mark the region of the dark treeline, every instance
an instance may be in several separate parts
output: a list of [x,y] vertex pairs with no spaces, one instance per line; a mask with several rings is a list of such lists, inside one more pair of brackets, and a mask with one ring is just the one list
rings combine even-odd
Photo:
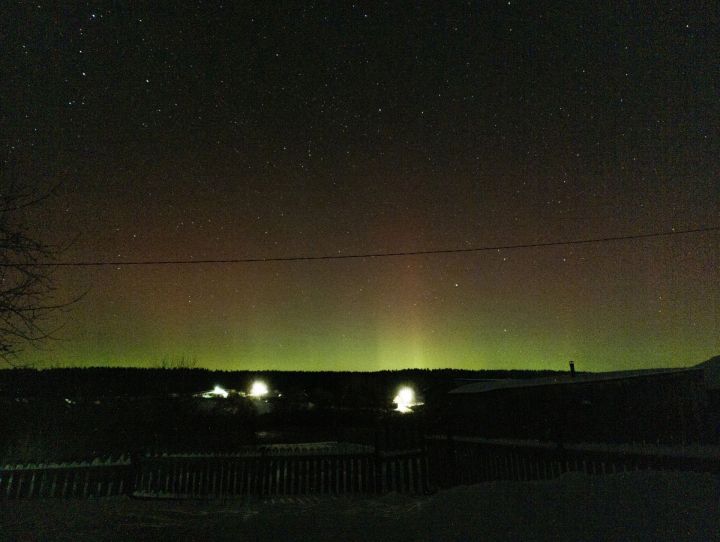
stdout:
[[342,400],[364,394],[374,403],[386,401],[388,393],[393,393],[398,386],[408,383],[421,393],[431,394],[435,391],[442,392],[466,380],[510,378],[532,378],[556,374],[557,371],[501,370],[413,369],[374,372],[298,371],[223,371],[194,368],[95,368],[13,369],[0,371],[0,397],[60,397],[88,399],[112,396],[146,396],[193,393],[209,390],[218,385],[228,389],[247,390],[255,379],[263,379],[271,389],[286,394],[306,394],[320,401],[333,399]]

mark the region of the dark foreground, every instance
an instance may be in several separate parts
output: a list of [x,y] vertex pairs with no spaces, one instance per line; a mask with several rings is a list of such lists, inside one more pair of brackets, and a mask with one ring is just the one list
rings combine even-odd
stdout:
[[17,541],[205,541],[282,541],[366,541],[480,540],[655,541],[720,541],[720,479],[709,474],[640,471],[599,477],[568,473],[558,480],[539,482],[498,482],[454,488],[428,496],[387,495],[380,497],[280,497],[264,500],[250,499],[226,501],[147,501],[118,497],[95,500],[64,500],[56,499],[7,501],[0,503],[0,540]]

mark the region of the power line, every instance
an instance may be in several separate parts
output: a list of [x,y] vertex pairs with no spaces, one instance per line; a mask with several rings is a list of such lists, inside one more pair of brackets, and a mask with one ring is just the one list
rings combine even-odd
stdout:
[[310,256],[312,255],[261,258],[262,257],[248,258],[190,260],[157,260],[135,261],[85,261],[51,262],[0,263],[0,267],[18,267],[23,266],[46,267],[63,267],[144,266],[187,265],[210,264],[233,264],[275,262],[291,262],[325,260],[364,259],[410,256],[446,254],[454,254],[506,250],[588,244],[665,237],[679,235],[720,231],[720,226],[709,227],[681,230],[674,230],[641,234],[575,240],[542,242],[508,245],[484,246],[480,247],[375,253],[341,254]]

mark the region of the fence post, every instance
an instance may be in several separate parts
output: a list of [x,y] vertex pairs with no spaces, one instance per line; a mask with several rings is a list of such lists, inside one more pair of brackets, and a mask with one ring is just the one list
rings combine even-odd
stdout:
[[256,475],[257,485],[257,493],[259,497],[262,497],[264,493],[265,477],[266,479],[268,457],[266,448],[261,448],[261,454],[258,461],[258,466]]
[[136,484],[138,483],[140,475],[140,459],[139,453],[137,451],[130,453],[129,460],[129,465],[127,471],[127,475],[124,485],[122,479],[119,493],[123,495],[123,488],[125,495],[132,495],[136,490]]
[[448,457],[449,473],[448,477],[450,482],[450,486],[456,485],[458,478],[456,450],[456,444],[452,435],[453,434],[448,433],[447,440],[447,446],[446,448]]
[[374,487],[375,493],[379,494],[383,493],[384,486],[383,473],[384,464],[381,456],[381,452],[376,448],[374,458]]

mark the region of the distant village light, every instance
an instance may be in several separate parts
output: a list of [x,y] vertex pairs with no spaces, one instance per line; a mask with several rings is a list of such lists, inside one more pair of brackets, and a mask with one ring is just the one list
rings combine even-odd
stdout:
[[253,397],[259,398],[264,396],[268,394],[268,387],[264,382],[260,381],[255,381],[252,385],[249,395]]
[[220,386],[216,385],[212,391],[212,395],[216,396],[220,396],[224,398],[228,398],[228,392]]
[[409,387],[403,387],[402,386],[393,400],[393,403],[397,404],[396,410],[402,413],[407,413],[412,411],[410,407],[416,404],[415,399],[415,393],[413,389]]

